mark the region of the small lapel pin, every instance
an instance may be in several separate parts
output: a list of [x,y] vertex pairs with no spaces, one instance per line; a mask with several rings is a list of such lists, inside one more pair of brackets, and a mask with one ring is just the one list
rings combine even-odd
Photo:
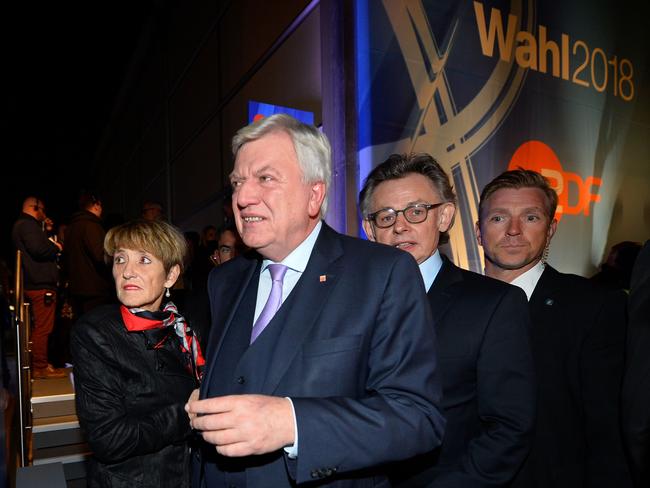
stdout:
[[554,304],[554,300],[551,298],[547,298],[544,303],[548,306],[552,306]]
[[325,275],[320,275],[319,278],[319,282],[324,283],[322,282],[326,282],[327,278],[327,276]]

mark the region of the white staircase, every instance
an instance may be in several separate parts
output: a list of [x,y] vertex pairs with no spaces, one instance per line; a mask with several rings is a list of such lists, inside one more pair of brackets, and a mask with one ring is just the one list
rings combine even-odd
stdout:
[[[91,453],[84,439],[75,412],[75,397],[70,375],[64,378],[48,379],[32,379],[31,409],[32,413],[32,466],[38,466],[57,463],[62,464],[68,488],[80,488],[86,486],[85,478],[86,474],[85,463]],[[66,370],[71,374],[71,369]]]
[[15,328],[15,358],[17,405],[13,415],[16,439],[11,439],[16,451],[16,469],[10,468],[9,478],[12,483],[15,479],[15,488],[59,488],[62,484],[67,488],[86,488],[86,462],[90,455],[89,447],[84,440],[76,415],[74,390],[72,380],[72,368],[67,369],[67,376],[60,378],[32,379],[31,363],[31,318],[30,307],[24,296],[21,252],[17,250],[14,290],[14,302],[10,309]]

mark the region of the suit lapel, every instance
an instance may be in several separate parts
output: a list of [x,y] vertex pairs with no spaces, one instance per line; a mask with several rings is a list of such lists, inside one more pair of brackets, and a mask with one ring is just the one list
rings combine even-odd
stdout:
[[440,321],[456,298],[456,294],[452,286],[454,283],[462,281],[462,272],[444,256],[442,256],[443,264],[427,294],[429,299],[434,319],[437,323]]
[[558,272],[553,268],[547,264],[530,298],[530,305],[532,309],[538,310],[542,309],[543,310],[554,305],[555,300],[554,296],[556,291],[558,282],[557,278]]
[[291,306],[286,312],[285,320],[276,344],[261,393],[266,394],[273,394],[300,349],[302,344],[321,316],[321,312],[343,271],[343,263],[341,258],[343,254],[339,236],[324,223],[322,229],[313,250],[306,268],[290,295],[290,303],[284,302]]
[[561,296],[561,292],[559,280],[559,273],[547,264],[531,296],[529,303],[529,307],[532,325],[531,334],[531,341],[534,352],[545,344],[552,331],[557,327],[561,327],[565,320],[561,317],[562,307],[556,303]]
[[[232,274],[220,276],[220,279],[226,280],[229,284],[227,289],[232,291],[233,295],[214,296],[211,289],[208,291],[214,300],[223,300],[221,307],[227,307],[229,302],[231,305],[222,331],[217,338],[212,333],[206,353],[207,363],[207,367],[201,384],[210,385],[213,366],[216,361],[213,360],[219,352],[224,338],[231,325],[234,316],[240,305],[242,299],[253,277],[257,275],[256,271],[261,267],[261,259],[250,259],[248,264],[242,269],[236,270]],[[212,317],[212,331],[219,330],[215,328],[215,321],[220,319],[217,317]],[[202,397],[204,393],[202,388]]]

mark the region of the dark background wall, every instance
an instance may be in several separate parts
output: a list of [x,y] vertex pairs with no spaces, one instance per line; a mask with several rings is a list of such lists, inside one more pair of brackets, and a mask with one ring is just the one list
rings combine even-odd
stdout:
[[[222,201],[232,163],[230,141],[235,131],[247,123],[248,111],[247,104],[250,99],[313,111],[319,124],[321,119],[321,85],[319,7],[310,8],[307,0],[275,1],[248,0],[233,2],[175,2],[149,18],[145,25],[116,104],[91,168],[92,181],[105,199],[105,208],[127,219],[139,215],[142,202],[149,199],[160,201],[166,209],[169,219],[185,230],[199,230],[206,224],[219,225],[222,219]],[[304,21],[291,25],[305,13]]]

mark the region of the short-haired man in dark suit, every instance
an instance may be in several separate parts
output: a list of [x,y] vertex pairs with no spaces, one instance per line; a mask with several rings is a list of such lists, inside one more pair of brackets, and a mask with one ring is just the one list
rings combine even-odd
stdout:
[[595,487],[609,488],[630,486],[629,475],[623,454],[619,424],[619,395],[622,381],[625,331],[625,295],[621,292],[610,292],[598,288],[588,280],[579,276],[560,273],[545,262],[548,248],[557,226],[555,215],[558,197],[545,178],[537,172],[521,169],[504,172],[486,185],[481,194],[476,230],[478,242],[484,249],[486,275],[521,287],[528,295],[532,322],[532,343],[539,386],[536,433],[531,452],[512,487],[566,488]]
[[319,130],[285,115],[278,114],[241,129],[233,139],[234,167],[232,174],[234,220],[245,244],[260,254],[240,256],[212,270],[208,284],[213,324],[207,351],[207,366],[198,401],[194,394],[187,407],[193,425],[208,443],[194,469],[194,486],[292,487],[297,485],[361,487],[389,485],[382,465],[428,451],[439,445],[445,424],[439,409],[440,381],[437,375],[435,337],[430,328],[430,311],[416,265],[410,256],[391,248],[338,234],[323,222],[331,171],[329,142]]
[[406,462],[395,464],[394,482],[397,486],[465,488],[506,486],[514,477],[529,451],[535,414],[535,385],[532,355],[529,342],[530,321],[525,296],[519,289],[459,268],[439,253],[438,246],[453,223],[456,199],[447,174],[429,154],[392,155],[370,173],[360,194],[360,204],[365,232],[370,239],[409,252],[418,262],[433,314],[432,328],[438,337],[438,356],[443,385],[443,408],[447,423],[444,439],[441,448]]

